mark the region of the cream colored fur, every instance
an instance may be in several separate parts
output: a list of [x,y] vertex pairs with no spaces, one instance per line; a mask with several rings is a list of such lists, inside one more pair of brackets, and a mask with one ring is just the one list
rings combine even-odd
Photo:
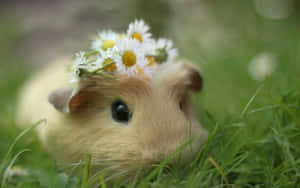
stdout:
[[[139,168],[149,169],[164,159],[192,136],[193,142],[179,157],[184,161],[189,161],[198,152],[201,145],[207,137],[207,133],[199,123],[189,98],[190,85],[193,84],[189,77],[191,71],[197,71],[193,66],[186,62],[162,66],[161,70],[156,73],[152,81],[146,78],[137,78],[119,77],[114,80],[96,77],[85,80],[79,85],[81,94],[71,101],[72,110],[80,110],[75,112],[65,113],[58,111],[48,102],[47,97],[53,90],[64,87],[77,87],[70,85],[65,66],[69,63],[69,59],[61,59],[33,77],[25,86],[21,93],[19,107],[18,118],[21,124],[33,123],[45,118],[48,124],[38,126],[37,131],[43,144],[56,158],[60,165],[68,165],[85,159],[87,154],[92,154],[92,172],[96,173],[106,169],[111,169],[114,173],[134,175]],[[110,106],[113,101],[120,98],[126,102],[133,113],[132,119],[128,125],[116,122],[112,119]],[[181,100],[183,104],[184,113],[178,108]],[[81,107],[81,101],[87,101],[89,105]]]

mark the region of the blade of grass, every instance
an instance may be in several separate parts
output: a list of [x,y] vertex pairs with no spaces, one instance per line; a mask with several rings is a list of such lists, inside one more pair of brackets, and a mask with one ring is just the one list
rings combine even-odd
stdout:
[[113,165],[115,166],[111,166],[103,169],[98,172],[91,177],[89,179],[88,183],[89,185],[93,185],[95,183],[99,181],[100,176],[106,177],[106,175],[110,173],[110,170],[112,170],[116,167],[120,167],[120,165]]
[[193,167],[197,164],[197,162],[202,160],[204,158],[200,156],[205,156],[203,155],[206,151],[206,154],[208,150],[211,145],[218,130],[219,126],[217,123],[214,129],[211,133],[206,141],[202,147],[200,151],[197,155],[196,157],[191,164],[192,168]]
[[256,90],[254,94],[250,99],[243,110],[240,116],[241,120],[243,118],[247,111],[249,107],[256,97],[262,88],[263,88],[264,84],[263,84],[259,86],[257,90]]
[[257,108],[253,110],[251,110],[251,111],[247,113],[247,115],[255,113],[264,111],[268,110],[275,109],[279,106],[277,105],[268,105],[270,106],[260,107],[262,108]]
[[0,175],[1,175],[4,169],[7,164],[8,159],[9,159],[13,149],[18,141],[25,135],[34,128],[38,126],[39,125],[44,122],[45,124],[46,120],[44,119],[42,120],[41,120],[31,126],[30,126],[22,131],[14,140],[12,144],[10,146],[5,156],[4,157],[0,166]]
[[215,167],[221,175],[223,178],[225,182],[225,186],[228,187],[229,187],[229,182],[226,176],[225,175],[224,171],[223,170],[220,166],[213,158],[214,157],[210,157],[208,158],[209,160]]
[[78,165],[73,166],[70,171],[69,174],[68,180],[67,183],[68,185],[71,181],[72,177],[73,177],[76,170],[82,165],[82,161],[80,160]]
[[300,125],[300,119],[298,117],[297,113],[286,104],[280,101],[275,99],[276,98],[272,98],[272,99],[274,102],[275,103],[290,115],[298,125],[299,127]]
[[25,150],[22,150],[15,155],[7,167],[4,173],[1,183],[1,187],[4,188],[6,185],[6,181],[8,177],[9,171],[12,167],[20,155],[24,153],[24,152],[31,151],[27,149],[23,149]]
[[89,172],[91,160],[91,155],[88,155],[87,158],[86,164],[84,168],[84,172],[83,174],[81,188],[87,188],[88,186],[88,182]]
[[161,163],[160,162],[159,166],[154,169],[144,180],[144,181],[148,182],[156,176],[160,176],[162,172],[164,167],[173,159],[185,149],[192,141],[192,139],[190,139],[188,140],[179,147]]
[[247,152],[244,154],[239,156],[235,159],[234,164],[229,170],[228,168],[226,174],[228,174],[236,168],[238,167],[236,166],[238,166],[245,160],[246,160],[249,155],[249,153]]
[[136,187],[137,183],[142,171],[142,169],[138,170],[138,171],[135,176],[133,182],[132,180],[132,184],[129,186],[132,188]]
[[106,186],[107,188],[106,183],[103,176],[101,174],[100,179],[101,188],[106,188]]

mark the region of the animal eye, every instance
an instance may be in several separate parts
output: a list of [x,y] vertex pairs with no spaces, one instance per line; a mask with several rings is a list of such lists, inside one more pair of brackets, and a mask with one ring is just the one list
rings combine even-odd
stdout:
[[183,104],[181,100],[179,103],[179,107],[182,112],[183,110]]
[[128,123],[131,118],[132,114],[129,109],[127,105],[122,101],[120,100],[116,100],[118,101],[113,102],[111,107],[112,113],[112,117],[115,121],[123,123]]

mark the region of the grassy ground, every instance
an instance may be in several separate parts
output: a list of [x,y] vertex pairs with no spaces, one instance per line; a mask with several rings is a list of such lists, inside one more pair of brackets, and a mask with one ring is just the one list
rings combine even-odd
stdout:
[[[136,187],[180,187],[300,187],[300,89],[299,85],[300,77],[300,46],[299,26],[296,20],[291,19],[286,22],[263,21],[257,18],[253,18],[247,22],[253,27],[252,32],[238,28],[240,36],[239,45],[228,50],[224,50],[224,54],[217,57],[213,57],[202,53],[202,44],[190,38],[180,47],[180,52],[199,64],[203,69],[205,81],[205,90],[196,97],[199,108],[199,115],[205,128],[210,131],[210,136],[197,157],[183,169],[172,169],[165,173],[154,174],[157,178],[151,181],[144,179]],[[4,160],[10,146],[21,131],[17,127],[14,121],[15,103],[18,90],[30,73],[23,65],[22,60],[15,58],[12,46],[19,36],[18,29],[13,25],[7,24],[0,29],[0,98],[0,183],[8,187],[86,187],[84,178],[71,178],[56,168],[54,159],[45,152],[39,144],[35,134],[31,131],[19,140],[8,157]],[[248,63],[255,55],[266,50],[266,49],[277,55],[278,64],[275,72],[264,81],[253,81],[248,74]],[[23,149],[31,149],[20,155],[14,164],[30,170],[30,175],[26,177],[15,178],[8,181],[1,170],[6,169],[10,161]]]

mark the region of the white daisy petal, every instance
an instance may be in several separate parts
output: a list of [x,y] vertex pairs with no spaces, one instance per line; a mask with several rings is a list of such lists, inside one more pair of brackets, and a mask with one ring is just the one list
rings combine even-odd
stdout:
[[125,38],[121,41],[118,42],[116,46],[118,48],[120,57],[116,59],[117,63],[122,65],[124,68],[125,72],[122,73],[126,73],[131,76],[138,73],[142,71],[149,64],[148,60],[145,56],[145,52],[141,45],[137,40]]
[[159,63],[173,63],[176,58],[177,58],[178,52],[177,54],[177,49],[173,48],[173,42],[170,40],[166,40],[168,39],[160,38],[162,39],[158,39],[156,43],[156,47],[155,47],[157,52],[162,53],[158,55],[161,57],[160,61],[163,61]]
[[104,51],[115,46],[117,40],[120,40],[119,34],[116,33],[112,31],[108,30],[109,31],[105,31],[99,32],[97,36],[92,42],[91,48],[94,50],[100,51],[104,50]]
[[147,26],[143,20],[135,20],[134,22],[129,24],[129,27],[127,31],[127,37],[130,38],[136,39],[138,41],[142,43],[147,42],[151,37],[151,33],[148,32],[150,28],[148,25]]

